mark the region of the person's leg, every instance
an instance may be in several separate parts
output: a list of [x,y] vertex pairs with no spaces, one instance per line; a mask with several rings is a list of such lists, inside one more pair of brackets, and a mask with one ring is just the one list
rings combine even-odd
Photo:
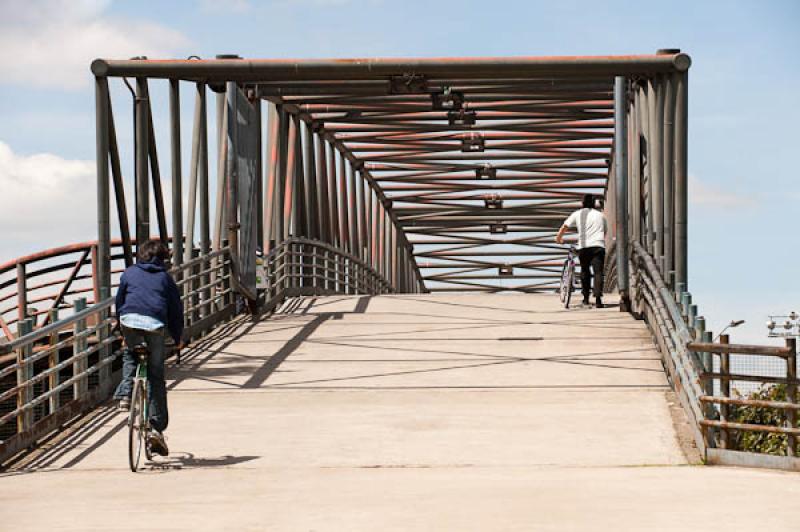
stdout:
[[591,260],[593,273],[594,273],[594,282],[593,293],[598,303],[602,298],[603,294],[604,282],[605,252],[605,249],[601,247],[593,248],[593,255]]
[[135,330],[122,327],[121,329],[125,342],[125,348],[123,351],[122,379],[118,385],[113,395],[114,399],[130,399],[132,392],[132,383],[137,364],[131,350],[133,346],[145,340],[140,333]]
[[149,405],[151,426],[157,431],[162,432],[167,428],[168,422],[168,413],[166,392],[164,359],[165,355],[165,338],[163,330],[147,334],[148,345],[150,352],[150,356],[148,366],[148,378],[150,386]]
[[578,251],[578,255],[581,268],[581,279],[583,299],[584,303],[588,303],[591,290],[591,271],[590,267],[592,258],[591,249],[587,248]]

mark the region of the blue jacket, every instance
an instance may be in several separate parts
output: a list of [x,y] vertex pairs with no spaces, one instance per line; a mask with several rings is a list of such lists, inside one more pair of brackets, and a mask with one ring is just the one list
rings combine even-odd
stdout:
[[127,314],[142,314],[156,319],[165,324],[176,344],[180,342],[182,337],[184,320],[182,303],[177,285],[167,272],[163,262],[159,259],[155,259],[151,262],[139,263],[127,268],[122,274],[115,301],[118,317]]

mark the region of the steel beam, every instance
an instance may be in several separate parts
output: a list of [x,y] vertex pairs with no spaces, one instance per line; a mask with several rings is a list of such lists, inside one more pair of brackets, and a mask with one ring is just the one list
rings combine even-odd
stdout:
[[[100,296],[104,298],[111,295],[111,257],[110,224],[109,141],[110,122],[109,95],[107,79],[103,78],[95,78],[96,131],[96,160],[97,182],[97,225],[98,231],[97,262],[93,265]],[[24,298],[25,291],[22,292]]]
[[617,282],[621,300],[621,310],[629,310],[630,306],[629,293],[629,278],[628,267],[630,255],[629,249],[628,206],[628,149],[627,112],[628,108],[627,93],[627,80],[623,77],[616,77],[615,82],[615,135],[614,172],[616,199],[616,226]]
[[687,70],[692,62],[687,54],[678,53],[667,55],[538,57],[499,58],[495,57],[481,58],[369,59],[334,60],[293,59],[277,60],[259,60],[231,59],[206,61],[202,60],[160,60],[156,61],[95,59],[90,67],[96,76],[119,76],[161,78],[200,79],[211,81],[243,80],[260,81],[283,80],[313,80],[380,79],[408,72],[431,77],[479,76],[496,77],[503,76],[527,78],[543,76],[580,74],[585,77],[594,76],[601,77],[649,72],[681,72]]
[[171,192],[172,204],[172,258],[173,266],[181,266],[184,252],[184,240],[182,202],[182,179],[181,156],[180,121],[180,97],[178,80],[170,80],[170,91],[169,108],[170,112],[171,168],[172,188]]
[[137,248],[150,238],[149,191],[149,176],[148,165],[149,143],[148,134],[149,128],[147,92],[146,86],[147,80],[141,77],[136,79],[135,122],[135,139],[136,143],[135,164],[135,181],[136,223],[136,234]]
[[684,72],[677,76],[676,90],[674,160],[675,253],[675,278],[676,284],[681,283],[688,291],[688,234],[687,229],[688,207],[688,167],[687,163],[688,131],[688,73]]

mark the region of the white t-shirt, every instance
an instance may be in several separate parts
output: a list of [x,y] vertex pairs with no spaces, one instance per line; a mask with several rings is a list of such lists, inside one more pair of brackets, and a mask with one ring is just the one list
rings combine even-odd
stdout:
[[588,208],[582,208],[572,213],[563,224],[570,228],[577,228],[578,234],[578,243],[577,248],[582,249],[592,247],[605,247],[605,236],[607,228],[607,222],[603,213],[597,210]]

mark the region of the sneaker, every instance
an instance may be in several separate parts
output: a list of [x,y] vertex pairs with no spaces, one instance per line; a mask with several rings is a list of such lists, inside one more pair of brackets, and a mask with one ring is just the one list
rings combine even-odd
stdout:
[[153,429],[150,433],[149,436],[148,442],[153,453],[163,456],[167,456],[169,453],[165,438],[162,433]]
[[601,298],[596,298],[595,307],[599,309],[602,309],[603,307],[603,303]]
[[130,399],[124,398],[123,398],[119,400],[118,405],[118,409],[119,411],[128,412],[130,409]]

